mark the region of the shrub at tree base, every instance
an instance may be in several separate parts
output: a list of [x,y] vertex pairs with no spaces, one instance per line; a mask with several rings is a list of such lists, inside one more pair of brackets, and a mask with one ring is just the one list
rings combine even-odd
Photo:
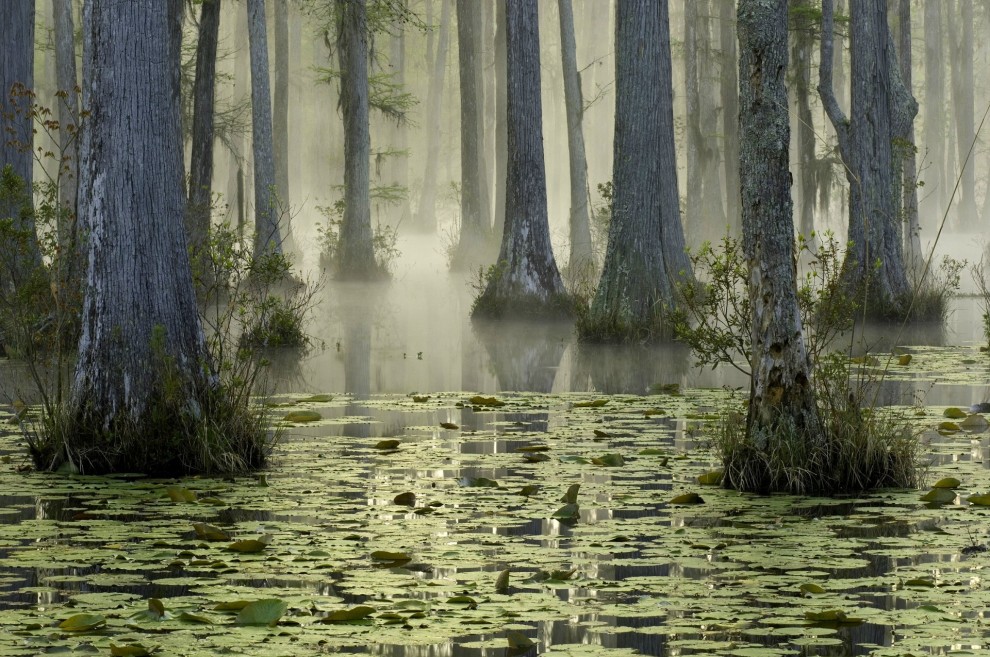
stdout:
[[757,446],[747,436],[745,415],[738,412],[727,413],[716,429],[714,443],[724,468],[723,486],[743,491],[761,493],[778,492],[827,495],[858,492],[872,489],[918,487],[922,471],[920,442],[906,420],[890,409],[870,408],[868,392],[871,387],[867,381],[855,386],[849,383],[850,370],[840,356],[828,357],[828,364],[817,366],[815,384],[822,429],[822,436],[807,436],[792,426],[777,426],[765,449]]
[[181,389],[181,380],[168,364],[163,364],[159,388],[138,418],[122,412],[106,422],[105,415],[90,413],[87,407],[74,409],[63,407],[53,414],[43,414],[39,431],[28,439],[30,452],[36,466],[44,470],[64,470],[94,474],[117,472],[153,473],[160,476],[241,472],[264,467],[279,438],[279,432],[271,428],[271,419],[262,410],[237,401],[239,395],[217,384],[191,397]]

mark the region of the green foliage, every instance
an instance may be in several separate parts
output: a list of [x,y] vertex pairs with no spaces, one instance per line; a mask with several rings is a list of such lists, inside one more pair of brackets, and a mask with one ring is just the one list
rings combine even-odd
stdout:
[[[696,252],[689,254],[699,282],[678,285],[683,303],[673,318],[677,336],[692,348],[701,366],[714,366],[721,363],[729,364],[748,375],[751,356],[752,327],[752,310],[747,286],[748,268],[742,244],[738,239],[726,235],[717,249],[707,242]],[[841,280],[844,251],[831,233],[814,234],[808,239],[798,237],[795,256],[808,265],[805,274],[798,279],[798,301],[806,336],[806,345],[810,358],[815,362],[838,334],[850,328],[857,305],[855,299],[843,292]]]

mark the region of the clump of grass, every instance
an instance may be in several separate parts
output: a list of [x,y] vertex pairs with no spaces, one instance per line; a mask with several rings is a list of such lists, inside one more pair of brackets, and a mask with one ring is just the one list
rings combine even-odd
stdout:
[[874,382],[867,377],[851,383],[848,361],[839,355],[832,355],[816,367],[815,386],[821,433],[813,437],[786,422],[780,422],[764,448],[754,444],[747,434],[745,416],[738,412],[727,413],[717,425],[714,434],[714,446],[722,461],[724,471],[723,486],[739,490],[760,493],[779,492],[825,495],[845,494],[881,488],[913,488],[919,486],[924,470],[920,442],[907,417],[895,410],[878,408],[873,402]]
[[911,282],[913,291],[911,298],[906,301],[907,315],[906,319],[917,321],[943,323],[947,320],[950,300],[960,286],[961,273],[967,266],[967,261],[944,256],[936,269],[929,269],[912,275]]

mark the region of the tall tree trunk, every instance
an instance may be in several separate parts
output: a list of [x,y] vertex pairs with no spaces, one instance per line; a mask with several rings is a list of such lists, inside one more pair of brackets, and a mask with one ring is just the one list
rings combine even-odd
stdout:
[[[811,372],[798,303],[788,151],[790,136],[785,79],[787,71],[787,0],[740,0],[738,14],[740,53],[740,112],[743,239],[749,274],[748,288],[752,312],[751,390],[747,421],[747,436],[756,448],[766,453],[775,450],[775,440],[799,437],[810,443],[822,440],[822,430],[811,381]],[[740,486],[746,482],[733,480],[734,470],[728,467],[725,474],[730,486]]]
[[436,57],[431,61],[432,71],[428,85],[426,109],[427,133],[427,148],[420,199],[416,215],[416,224],[418,228],[434,233],[437,227],[436,208],[436,198],[442,118],[442,100],[449,40],[451,6],[454,0],[441,0],[441,14],[436,41]]
[[612,217],[604,267],[588,320],[579,327],[583,338],[604,341],[656,339],[666,336],[670,330],[663,317],[676,301],[675,281],[691,277],[691,266],[685,254],[683,233],[680,220],[674,140],[672,74],[667,0],[625,0],[617,5],[615,42],[616,64],[616,99]]
[[82,265],[82,256],[77,237],[77,200],[79,157],[79,101],[73,12],[71,0],[53,0],[53,21],[55,37],[56,81],[58,93],[59,149],[62,162],[58,178],[59,201],[61,209],[58,217],[57,228],[60,256],[55,264],[58,270],[55,275],[59,285],[60,307],[79,307],[79,272]]
[[508,156],[507,137],[507,76],[506,1],[496,0],[495,52],[494,56],[495,96],[495,186],[494,238],[497,244],[502,242],[505,226],[505,206]]
[[931,219],[925,226],[930,230],[937,230],[937,224],[946,209],[950,184],[946,172],[944,78],[945,74],[945,63],[943,59],[942,30],[942,0],[924,0],[925,84],[924,148],[925,152],[925,199],[922,203],[925,216]]
[[68,226],[59,225],[60,244],[64,246],[71,241],[72,226],[75,222],[76,210],[76,192],[78,184],[78,139],[75,130],[79,121],[78,83],[74,34],[74,24],[71,0],[53,0],[53,18],[55,37],[55,51],[57,88],[62,97],[58,100],[59,144],[63,164],[59,178],[59,200],[68,213]]
[[289,146],[289,130],[288,126],[289,110],[289,0],[274,0],[274,77],[272,123],[274,178],[274,187],[280,212],[280,231],[282,235],[283,247],[294,252],[295,248],[292,232],[290,207]]
[[[832,59],[834,70],[834,90],[838,101],[842,107],[848,107],[850,89],[847,77],[848,66],[845,61],[848,48],[848,29],[833,34],[834,51]],[[842,16],[849,16],[847,0],[835,0],[835,11]]]
[[[215,388],[196,305],[184,231],[183,161],[179,101],[179,55],[182,6],[181,0],[133,0],[125,2],[93,1],[84,4],[84,103],[90,115],[81,147],[80,219],[87,236],[88,262],[82,332],[72,391],[70,427],[62,456],[82,472],[112,471],[120,467],[155,472],[180,470],[193,447],[167,438],[185,421],[194,422],[208,394]],[[161,412],[166,404],[176,407],[174,417]]]
[[978,216],[975,197],[975,163],[969,152],[975,137],[974,102],[973,0],[960,0],[959,5],[961,12],[951,23],[955,27],[952,74],[951,78],[956,129],[957,164],[960,177],[958,215],[957,219],[959,227],[976,228],[978,224]]
[[345,205],[336,265],[336,277],[342,279],[368,280],[382,277],[383,273],[375,260],[370,202],[370,141],[368,107],[368,30],[365,0],[336,0],[341,16],[337,45],[341,73],[340,84],[341,105],[345,130],[344,147],[344,195]]
[[470,269],[479,263],[484,245],[490,235],[490,207],[488,201],[488,186],[482,158],[483,132],[481,128],[483,117],[481,62],[481,4],[476,0],[456,0],[460,91],[461,127],[461,216],[459,240],[454,252],[451,265],[454,270]]
[[[902,184],[902,211],[904,231],[904,251],[907,264],[917,270],[924,257],[921,248],[917,188],[917,170],[914,123],[912,118],[903,141]],[[898,13],[900,69],[901,79],[908,92],[911,93],[912,83],[912,57],[911,0],[900,0]]]
[[192,150],[190,172],[189,199],[186,222],[189,243],[193,256],[193,270],[198,277],[206,276],[209,269],[207,248],[209,237],[214,161],[214,131],[216,72],[216,62],[219,31],[221,0],[204,0],[201,7],[196,59],[196,70],[193,93]]
[[912,113],[901,106],[906,102],[887,22],[886,2],[882,0],[858,0],[851,5],[850,37],[852,69],[851,113],[848,119],[837,104],[832,83],[832,40],[834,19],[832,0],[823,0],[823,12],[819,92],[826,112],[838,136],[840,153],[846,168],[850,189],[848,238],[851,243],[843,265],[844,286],[860,297],[867,314],[887,316],[900,315],[905,311],[909,288],[904,263],[897,211],[900,179],[895,179],[893,140],[904,127],[904,115]]
[[576,50],[573,13],[571,0],[558,0],[563,76],[568,137],[570,193],[570,254],[568,266],[575,271],[592,270],[595,264],[591,244],[587,166],[582,122],[583,116],[583,98],[580,76],[577,69]]
[[1,282],[16,285],[41,263],[31,203],[34,158],[32,109],[34,85],[33,65],[34,61],[35,0],[6,0],[0,3],[0,85],[0,113],[3,119],[3,130],[0,134],[0,169],[10,166],[12,172],[23,185],[24,208],[21,201],[0,202],[0,217],[10,217],[13,221],[13,228],[24,237],[15,245],[3,245],[5,249],[12,247],[14,252],[8,255],[12,275],[19,280]]
[[719,36],[721,61],[720,85],[724,175],[726,199],[726,216],[731,231],[737,234],[741,234],[739,153],[738,113],[739,103],[739,90],[737,76],[738,66],[736,44],[736,27],[735,0],[716,0],[718,4]]
[[507,103],[508,155],[505,228],[497,265],[484,291],[475,301],[472,317],[549,317],[571,315],[572,309],[554,258],[550,239],[547,209],[545,168],[543,151],[540,55],[537,0],[514,0],[506,4],[507,54]]
[[[397,224],[403,224],[410,218],[410,210],[408,196],[408,188],[409,184],[408,175],[409,164],[408,147],[408,121],[398,121],[394,127],[392,134],[392,146],[398,154],[392,158],[391,171],[392,183],[403,190],[403,195],[398,205],[397,212]],[[405,26],[402,21],[395,21],[392,28],[395,32],[391,38],[391,52],[390,59],[393,83],[402,91],[406,91],[406,49]],[[406,8],[406,0],[402,0],[402,7]]]
[[265,253],[282,253],[280,223],[282,206],[277,194],[273,155],[272,118],[265,8],[265,0],[247,0],[247,11],[251,66],[252,130],[254,165],[255,233],[255,255],[259,256]]
[[810,0],[791,0],[790,4],[796,11],[792,13],[791,63],[794,95],[797,113],[797,145],[799,188],[798,232],[806,239],[811,240],[814,229],[814,219],[817,196],[817,180],[815,174],[815,160],[816,138],[810,102],[813,36],[814,25],[808,16],[812,5]]

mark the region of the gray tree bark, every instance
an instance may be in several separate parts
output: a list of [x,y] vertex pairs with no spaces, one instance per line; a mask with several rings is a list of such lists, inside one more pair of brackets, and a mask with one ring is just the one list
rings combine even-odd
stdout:
[[449,40],[451,7],[453,0],[441,0],[441,13],[436,40],[436,56],[430,62],[432,70],[428,85],[426,109],[427,131],[427,145],[422,187],[416,215],[416,226],[422,230],[435,233],[437,227],[436,208],[436,197],[442,118],[442,100]]
[[942,31],[942,0],[924,0],[925,86],[924,144],[925,150],[925,199],[922,203],[926,215],[933,219],[925,225],[934,229],[946,209],[950,184],[947,177],[944,121],[945,115],[944,89],[945,65],[943,58]]
[[271,96],[270,92],[265,0],[247,0],[247,14],[251,68],[252,120],[252,135],[254,162],[255,250],[256,257],[266,253],[282,253],[282,239],[279,225],[282,205],[276,186],[273,149]]
[[209,238],[213,170],[214,166],[214,131],[216,64],[219,31],[221,0],[204,0],[201,7],[196,59],[196,70],[193,93],[192,150],[190,170],[189,203],[186,222],[189,244],[193,254],[193,267],[198,277],[206,276],[209,269],[206,250]]
[[959,5],[960,13],[952,23],[955,28],[955,46],[952,53],[953,58],[951,81],[953,94],[952,105],[955,114],[957,162],[959,172],[959,200],[957,221],[961,227],[974,228],[978,226],[978,215],[975,196],[975,161],[968,155],[975,137],[974,101],[973,0],[960,0]]
[[624,0],[617,5],[615,43],[616,104],[614,146],[613,209],[603,273],[587,321],[579,328],[584,339],[611,341],[658,339],[670,333],[663,315],[676,303],[675,281],[691,278],[691,265],[685,253],[685,243],[680,220],[674,140],[672,85],[668,0]]
[[506,1],[496,0],[496,16],[494,58],[495,96],[495,186],[494,238],[497,244],[502,242],[505,226],[505,205],[508,155],[507,138],[507,75],[506,71],[507,53],[506,26]]
[[825,110],[837,134],[840,154],[845,165],[849,184],[849,247],[843,266],[843,284],[862,299],[865,312],[874,315],[897,315],[905,311],[909,288],[904,264],[898,211],[900,178],[894,163],[893,142],[902,129],[906,131],[905,116],[916,113],[918,105],[905,109],[909,93],[905,99],[887,22],[886,2],[882,0],[858,0],[851,4],[850,41],[852,69],[851,110],[848,119],[837,104],[832,84],[832,39],[834,20],[832,0],[823,0],[823,12],[819,90]]
[[[747,421],[747,436],[758,449],[771,451],[774,439],[782,434],[799,435],[808,441],[821,441],[822,431],[811,381],[812,376],[798,303],[788,151],[790,136],[786,85],[788,12],[786,0],[740,0],[738,11],[741,146],[740,163],[742,186],[743,240],[749,273],[748,289],[753,313],[750,399]],[[728,485],[735,485],[727,471]]]
[[289,24],[289,0],[274,0],[274,78],[272,118],[273,140],[274,185],[276,191],[281,215],[280,229],[284,248],[293,252],[291,221],[289,210],[291,201],[290,194],[289,159]]
[[[150,468],[158,467],[154,444],[126,445],[106,444],[107,434],[121,428],[132,428],[126,435],[161,435],[152,407],[165,395],[185,397],[190,417],[200,413],[200,402],[215,385],[199,321],[183,225],[185,206],[179,100],[179,41],[182,0],[132,0],[128,2],[94,0],[84,5],[84,105],[90,113],[81,146],[80,221],[87,235],[88,262],[81,336],[70,405],[73,428],[65,445],[67,459],[84,472],[114,470],[118,452],[147,452]],[[181,460],[181,454],[158,455]]]
[[19,204],[0,203],[0,216],[13,218],[13,227],[27,238],[15,247],[11,256],[13,274],[18,278],[26,277],[29,270],[41,263],[33,215],[30,205],[33,180],[33,127],[32,111],[34,84],[33,66],[34,60],[35,0],[6,0],[0,4],[0,85],[0,117],[3,123],[3,130],[0,134],[0,170],[8,165],[23,184],[29,208],[21,208]]
[[63,163],[59,181],[59,196],[61,204],[69,213],[68,226],[59,226],[60,243],[64,246],[70,242],[71,225],[74,225],[76,213],[76,192],[78,184],[78,140],[76,130],[79,119],[78,82],[75,52],[74,25],[71,0],[53,0],[53,23],[55,35],[55,52],[57,87],[60,97],[58,102],[59,144]]
[[563,76],[568,139],[570,194],[570,215],[569,220],[570,246],[569,267],[576,270],[593,268],[595,263],[592,248],[590,227],[588,178],[583,129],[583,97],[580,78],[577,67],[574,20],[571,0],[558,0]]
[[[912,117],[903,140],[902,150],[902,194],[901,211],[904,230],[904,251],[907,263],[916,270],[923,262],[924,255],[921,248],[917,186],[917,168],[914,123]],[[901,79],[908,93],[912,93],[912,49],[911,0],[900,0],[898,14],[899,58]]]
[[[394,127],[392,138],[393,147],[398,153],[392,160],[391,173],[392,183],[408,192],[409,183],[408,172],[409,168],[408,145],[408,121],[398,121]],[[406,90],[406,51],[405,26],[402,21],[395,21],[391,29],[395,31],[391,38],[391,49],[390,60],[393,82],[402,90]],[[409,220],[411,211],[409,205],[408,196],[404,195],[399,202],[397,223],[401,224]],[[406,8],[406,0],[402,0],[402,7]]]
[[735,0],[717,0],[718,4],[719,38],[721,63],[720,85],[723,152],[723,165],[726,199],[726,217],[730,229],[737,234],[741,232],[739,153],[738,115],[739,101],[739,91],[737,75],[738,67],[738,58],[736,46],[736,25]]
[[688,151],[687,164],[687,177],[693,183],[687,187],[686,224],[692,243],[719,237],[726,229],[726,220],[720,176],[718,171],[721,155],[717,139],[718,129],[710,78],[713,68],[711,53],[710,6],[709,0],[693,0],[685,4],[685,69],[687,114],[686,119]]
[[815,162],[816,138],[812,113],[810,104],[813,38],[813,25],[807,14],[811,6],[810,0],[791,0],[790,5],[800,10],[794,14],[792,21],[791,58],[793,89],[797,112],[797,146],[799,189],[798,233],[810,241],[814,228],[814,219],[818,188],[815,172]]
[[459,240],[453,254],[451,265],[454,270],[465,270],[476,266],[483,255],[482,251],[491,234],[490,206],[488,196],[488,181],[482,153],[483,145],[483,96],[481,60],[482,27],[481,22],[481,3],[476,0],[456,0],[460,92],[461,156],[461,212]]
[[545,165],[543,151],[539,26],[537,0],[514,0],[506,4],[507,67],[507,104],[508,154],[505,228],[497,265],[485,289],[476,301],[472,313],[472,318],[533,317],[568,316],[572,311],[551,247],[547,210]]
[[344,208],[336,266],[336,275],[338,279],[367,280],[381,278],[383,274],[375,259],[370,202],[370,149],[368,81],[368,30],[365,0],[336,0],[340,15],[340,23],[337,41],[337,48],[341,72],[340,85],[341,104],[345,131],[344,142],[345,169],[344,174]]
[[76,61],[74,21],[71,0],[53,0],[53,23],[55,39],[56,80],[58,100],[59,144],[61,163],[58,179],[59,202],[62,209],[58,217],[57,228],[60,256],[54,264],[57,270],[53,276],[58,282],[59,307],[78,308],[81,298],[79,294],[79,272],[83,263],[77,237],[77,201],[79,158],[79,86]]

